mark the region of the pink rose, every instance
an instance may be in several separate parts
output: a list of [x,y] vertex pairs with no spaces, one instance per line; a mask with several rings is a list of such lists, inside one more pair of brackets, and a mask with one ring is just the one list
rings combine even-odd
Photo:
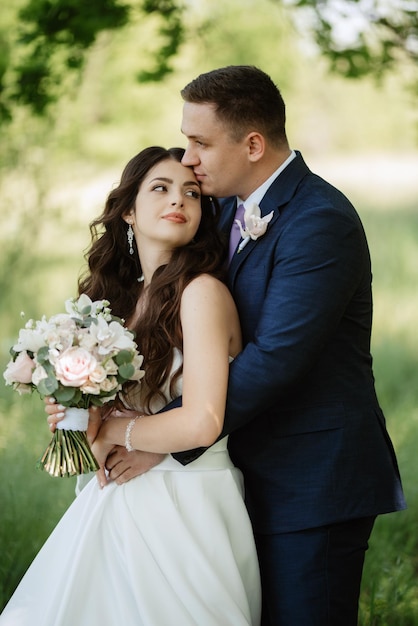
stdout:
[[64,351],[55,362],[56,377],[64,386],[75,387],[82,387],[89,379],[90,374],[96,370],[98,364],[94,356],[84,349],[79,347],[71,347]]
[[10,385],[15,382],[19,383],[28,384],[32,382],[32,373],[35,368],[35,364],[26,351],[21,351],[14,361],[10,361],[4,373],[6,384]]

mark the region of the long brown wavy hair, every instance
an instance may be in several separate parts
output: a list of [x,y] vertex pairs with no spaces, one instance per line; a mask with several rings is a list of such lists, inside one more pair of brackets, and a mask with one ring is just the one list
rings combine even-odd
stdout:
[[[223,280],[226,251],[226,246],[217,229],[219,206],[215,199],[202,196],[202,217],[197,233],[191,242],[174,250],[169,263],[161,266],[155,271],[148,289],[146,309],[132,329],[135,333],[137,345],[144,359],[146,397],[141,399],[148,410],[150,401],[156,396],[162,396],[160,389],[171,373],[174,347],[182,351],[183,337],[180,319],[180,306],[182,293],[189,282],[199,274],[208,273]],[[171,159],[180,162],[184,153],[182,148],[165,149],[157,146],[146,148],[130,160],[123,171],[119,185],[109,193],[102,215],[90,224],[92,243],[85,256],[88,266],[87,273],[79,279],[78,292],[88,294],[92,300],[108,299],[113,314],[128,321],[134,317],[137,302],[144,288],[143,283],[138,281],[142,271],[135,240],[133,244],[135,254],[129,254],[127,239],[127,225],[123,218],[133,208],[141,183],[151,168],[163,161]],[[170,389],[171,396],[177,378],[181,372],[181,367],[172,379]]]

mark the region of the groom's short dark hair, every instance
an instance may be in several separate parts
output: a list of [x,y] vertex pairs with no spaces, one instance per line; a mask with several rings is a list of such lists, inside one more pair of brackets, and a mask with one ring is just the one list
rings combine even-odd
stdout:
[[215,105],[218,118],[222,121],[233,138],[238,141],[246,134],[251,131],[258,131],[274,145],[280,145],[287,142],[285,127],[286,115],[284,101],[279,90],[270,77],[261,70],[253,66],[227,66],[200,75],[183,88],[181,92],[182,97],[186,102],[200,104],[210,103]]

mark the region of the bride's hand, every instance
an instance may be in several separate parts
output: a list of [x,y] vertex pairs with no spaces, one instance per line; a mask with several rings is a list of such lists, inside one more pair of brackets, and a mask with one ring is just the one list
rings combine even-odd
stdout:
[[54,432],[56,429],[56,424],[64,419],[65,415],[65,408],[62,404],[57,404],[55,398],[51,397],[45,397],[44,400],[45,406],[45,410],[48,415],[47,420],[51,432]]
[[[47,420],[51,432],[55,432],[57,423],[61,421],[65,418],[65,413],[66,407],[60,404],[57,404],[55,398],[51,397],[45,397],[44,400],[45,406],[45,410],[48,415]],[[90,443],[92,443],[96,437],[102,423],[100,407],[89,407],[89,419],[87,431],[87,436]]]

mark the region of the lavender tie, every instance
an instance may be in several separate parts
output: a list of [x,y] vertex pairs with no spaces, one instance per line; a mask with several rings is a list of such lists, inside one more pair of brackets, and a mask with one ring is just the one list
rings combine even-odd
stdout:
[[229,250],[229,264],[236,250],[238,243],[241,239],[241,235],[239,227],[234,220],[238,220],[242,223],[245,210],[244,204],[240,204],[237,208],[234,219],[231,229],[230,233]]

